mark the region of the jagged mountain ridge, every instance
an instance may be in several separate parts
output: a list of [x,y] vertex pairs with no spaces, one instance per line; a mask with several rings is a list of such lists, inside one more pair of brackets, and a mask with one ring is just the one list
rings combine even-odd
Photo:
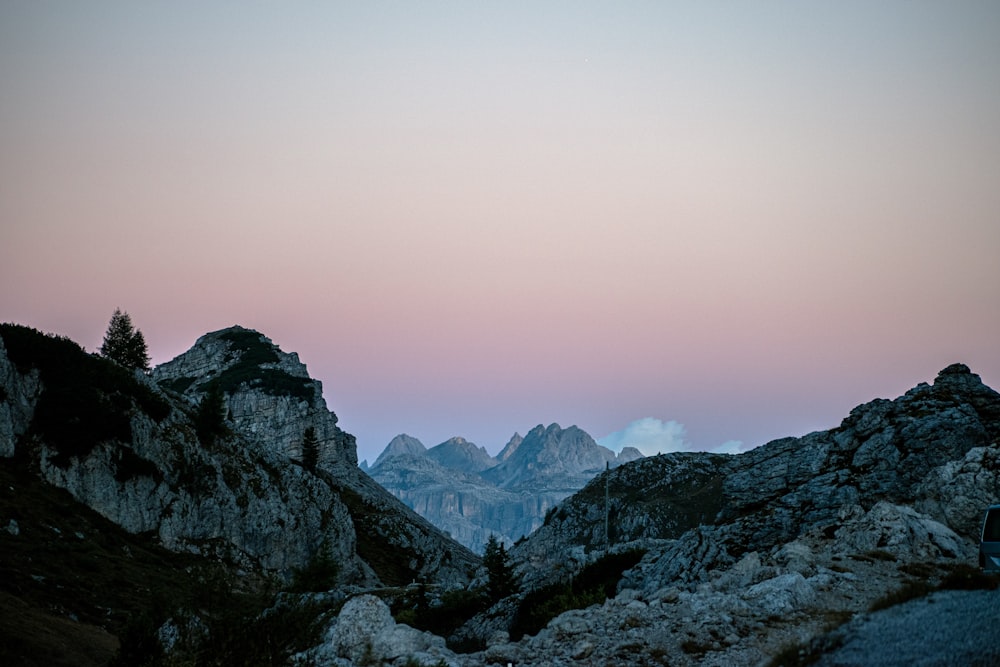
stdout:
[[[410,634],[373,595],[356,598],[326,630],[332,641],[317,646],[306,654],[317,662],[347,658],[377,644],[389,663],[404,644],[392,639],[405,634],[407,649],[430,661],[465,667],[505,663],[534,667],[556,664],[678,665],[684,667],[781,664],[903,665],[918,657],[929,664],[995,664],[1000,649],[966,629],[976,627],[990,632],[1000,620],[995,591],[966,589],[1000,584],[976,571],[976,533],[983,508],[1000,500],[1000,396],[962,364],[945,368],[931,385],[922,383],[895,400],[878,399],[857,407],[834,429],[774,441],[746,454],[674,453],[642,459],[603,473],[549,514],[544,526],[512,549],[523,590],[475,616],[450,638],[453,645],[482,647],[469,654],[450,651],[435,638]],[[642,559],[622,576],[612,597],[601,604],[585,595],[582,606],[553,616],[542,629],[514,641],[509,634],[522,611],[557,605],[577,588],[564,582],[608,556],[634,556],[637,549]],[[857,628],[893,628],[860,642]],[[874,609],[912,596],[917,600],[881,612]],[[920,623],[898,624],[916,606]]]
[[[356,582],[463,581],[479,560],[357,470],[353,437],[339,429],[335,415],[326,408],[318,381],[312,380],[295,354],[286,354],[260,333],[239,326],[204,335],[189,351],[155,370],[152,378],[129,373],[105,360],[87,355],[75,344],[14,325],[3,325],[0,353],[0,435],[5,436],[0,452],[28,460],[46,482],[67,490],[77,499],[132,533],[153,533],[169,549],[207,555],[282,574],[307,565],[322,550],[341,564],[341,579]],[[208,443],[199,441],[195,419],[201,401],[210,387],[223,392],[229,434]],[[319,465],[313,472],[299,464],[304,429],[313,427],[319,439]],[[85,441],[61,423],[82,419],[92,437]],[[87,412],[100,411],[96,422]]]
[[[526,587],[538,588],[578,570],[602,554],[638,548],[647,552],[620,584],[618,600],[586,611],[568,612],[535,638],[496,644],[464,664],[488,656],[522,664],[546,664],[572,658],[572,646],[586,641],[591,657],[615,655],[621,664],[641,664],[640,656],[656,651],[672,664],[762,664],[789,642],[830,630],[823,617],[847,619],[866,611],[869,605],[919,576],[933,579],[957,568],[976,566],[976,541],[983,509],[1000,500],[1000,396],[962,363],[944,368],[932,384],[921,383],[895,400],[878,399],[857,407],[834,429],[774,441],[739,456],[673,452],[636,461],[604,473],[560,505],[541,528],[511,550]],[[488,639],[511,622],[509,605],[468,623],[463,638]],[[621,642],[607,636],[612,629],[627,627],[630,658],[621,655]],[[815,651],[825,651],[836,645],[817,641]]]
[[529,534],[538,527],[549,510],[609,465],[616,466],[643,456],[635,448],[627,447],[618,455],[598,444],[576,425],[563,429],[557,423],[546,427],[538,424],[523,438],[516,432],[496,458],[489,456],[485,449],[458,436],[428,449],[416,438],[403,434],[393,439],[368,471],[374,479],[417,512],[473,550],[480,552],[490,536],[495,535],[509,543]]

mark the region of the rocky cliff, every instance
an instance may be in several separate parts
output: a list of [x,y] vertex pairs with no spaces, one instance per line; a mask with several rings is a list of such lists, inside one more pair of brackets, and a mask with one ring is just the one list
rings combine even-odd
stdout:
[[[3,325],[0,353],[0,450],[132,533],[153,533],[169,549],[214,556],[253,569],[288,574],[323,556],[339,562],[342,581],[396,583],[417,580],[458,582],[466,579],[479,560],[375,484],[357,468],[353,437],[340,430],[319,389],[294,354],[285,354],[259,333],[237,327],[203,336],[190,351],[154,371],[152,378],[126,371],[101,358],[87,355],[75,343],[14,325]],[[208,391],[220,391],[225,405],[222,433],[207,439],[199,434],[197,414]],[[311,471],[300,464],[303,433],[308,427],[315,430],[320,448],[319,466]]]
[[307,428],[313,428],[318,442],[320,463],[357,464],[355,439],[337,426],[338,418],[326,405],[321,382],[311,378],[296,354],[283,352],[268,338],[255,331],[235,326],[201,336],[190,350],[153,369],[152,378],[160,386],[176,391],[197,404],[210,388],[218,388],[225,396],[228,417],[237,431],[266,451],[279,452],[301,461],[303,434]]
[[495,459],[484,449],[458,436],[428,449],[418,439],[402,434],[392,440],[369,471],[374,479],[422,516],[474,551],[481,551],[492,534],[510,544],[540,527],[547,512],[609,465],[614,466],[642,457],[638,450],[626,448],[619,455],[599,445],[585,432],[574,426],[563,430],[557,423],[546,427],[538,425],[523,438],[516,433]]
[[[775,441],[739,456],[691,453],[662,455],[627,464],[597,477],[548,516],[546,524],[512,550],[525,589],[536,589],[564,579],[605,554],[640,549],[646,554],[620,581],[617,595],[600,606],[563,613],[535,636],[511,643],[503,634],[513,620],[517,603],[506,602],[466,625],[464,638],[477,637],[489,647],[461,664],[489,661],[532,665],[584,659],[643,665],[644,656],[659,655],[667,664],[759,665],[791,647],[803,656],[834,650],[847,630],[826,639],[824,633],[849,619],[863,620],[870,607],[915,590],[926,592],[937,586],[967,586],[976,563],[975,537],[984,507],[1000,500],[1000,396],[961,363],[944,369],[932,384],[921,384],[895,400],[879,399],[858,407],[835,429]],[[1000,607],[994,606],[983,612],[1000,622]]]

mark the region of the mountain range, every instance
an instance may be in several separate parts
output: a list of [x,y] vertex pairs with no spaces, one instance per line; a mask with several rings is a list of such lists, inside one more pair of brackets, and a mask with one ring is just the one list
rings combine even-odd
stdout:
[[403,433],[393,439],[370,467],[362,466],[372,478],[419,514],[473,551],[481,552],[490,537],[494,536],[509,545],[525,537],[541,526],[546,513],[608,467],[614,467],[643,457],[637,449],[625,446],[618,455],[595,442],[593,438],[575,425],[564,429],[557,424],[538,425],[522,437],[516,432],[496,457],[490,456],[486,450],[460,437],[455,437],[428,449],[417,439]]
[[[796,665],[1000,664],[1000,647],[990,640],[1000,623],[996,578],[977,569],[977,537],[984,507],[1000,501],[1000,395],[963,364],[954,364],[895,399],[862,403],[832,429],[776,440],[744,454],[677,453],[641,458],[614,466],[580,429],[538,426],[495,456],[459,438],[428,449],[411,437],[397,437],[373,465],[415,489],[443,474],[439,506],[460,478],[469,484],[453,501],[472,504],[483,489],[530,499],[570,480],[583,486],[543,512],[542,525],[487,563],[420,516],[358,467],[353,438],[341,430],[302,362],[258,332],[236,326],[204,335],[186,353],[146,374],[117,366],[69,340],[13,324],[0,324],[0,665],[441,665],[469,667],[486,664]],[[491,585],[498,566],[514,585],[499,592]],[[311,441],[319,448],[315,464],[303,454]]]

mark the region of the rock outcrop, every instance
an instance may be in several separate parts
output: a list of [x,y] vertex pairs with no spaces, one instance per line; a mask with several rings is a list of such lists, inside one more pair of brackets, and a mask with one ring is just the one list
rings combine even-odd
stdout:
[[387,605],[375,595],[361,595],[350,600],[344,605],[336,619],[327,627],[325,634],[328,639],[325,643],[307,652],[293,657],[294,661],[301,664],[318,664],[351,667],[364,664],[383,665],[409,665],[454,664],[454,654],[446,648],[444,639],[395,622]]
[[337,426],[338,418],[326,405],[321,382],[312,378],[296,353],[284,353],[268,338],[255,331],[236,326],[201,336],[190,350],[155,368],[151,376],[159,385],[178,392],[197,403],[210,388],[219,388],[225,396],[228,416],[237,431],[258,444],[262,450],[279,452],[301,461],[303,436],[307,428],[313,429],[318,442],[320,462],[357,464],[355,439]]

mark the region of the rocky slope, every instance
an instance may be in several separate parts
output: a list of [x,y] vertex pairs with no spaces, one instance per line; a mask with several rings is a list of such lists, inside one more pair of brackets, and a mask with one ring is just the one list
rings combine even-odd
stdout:
[[515,434],[495,459],[485,449],[457,436],[428,450],[419,440],[404,434],[393,439],[368,471],[376,481],[418,513],[474,551],[481,552],[490,536],[495,535],[509,544],[528,535],[541,525],[546,513],[608,466],[614,466],[643,457],[637,450],[627,446],[619,455],[599,445],[585,432],[574,426],[563,430],[557,423],[546,427],[538,425],[524,437]]
[[[454,665],[504,664],[533,665],[605,664],[736,665],[799,664],[820,656],[829,665],[901,664],[893,656],[921,654],[928,664],[951,664],[947,646],[934,645],[933,637],[956,636],[947,626],[972,624],[966,614],[975,612],[982,627],[998,627],[1000,606],[961,590],[940,595],[963,614],[935,618],[936,631],[879,620],[898,615],[892,604],[933,590],[996,586],[977,572],[975,535],[984,507],[1000,498],[1000,396],[960,363],[944,369],[932,385],[921,384],[895,400],[880,399],[857,407],[836,429],[778,440],[743,455],[672,454],[636,461],[601,475],[550,514],[544,526],[512,550],[526,592],[563,580],[608,554],[639,549],[646,555],[619,580],[617,593],[602,603],[558,614],[541,630],[512,642],[509,634],[526,593],[507,599],[467,623],[451,640],[486,645],[479,653],[459,654],[431,640],[411,644],[411,649]],[[894,627],[891,637],[908,644],[906,648],[867,640],[866,627]],[[316,649],[339,660],[338,648],[327,644]]]
[[[190,351],[155,370],[152,378],[127,372],[102,359],[87,355],[76,344],[13,325],[3,325],[0,353],[0,452],[23,461],[48,483],[69,491],[74,498],[132,533],[152,533],[170,550],[201,554],[286,576],[320,557],[339,562],[342,582],[464,581],[479,560],[375,484],[357,468],[353,437],[340,430],[319,389],[295,355],[284,353],[260,333],[237,327],[204,335]],[[199,407],[209,390],[221,392],[224,403],[223,433],[206,439],[199,431]],[[304,430],[312,427],[319,442],[319,466],[309,471],[299,463]]]

